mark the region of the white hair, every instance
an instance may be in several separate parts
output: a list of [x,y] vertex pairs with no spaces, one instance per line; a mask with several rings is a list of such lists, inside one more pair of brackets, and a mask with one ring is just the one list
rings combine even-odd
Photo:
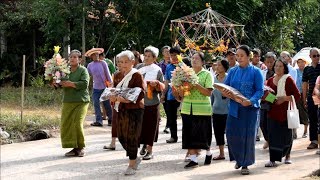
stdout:
[[134,61],[135,61],[135,57],[133,53],[131,51],[127,50],[123,51],[116,56],[116,58],[127,57],[129,60]]
[[290,53],[287,51],[283,51],[279,54],[281,55],[282,54],[288,55],[286,56],[291,57]]
[[310,48],[310,53],[311,55],[312,51],[318,51],[316,52],[320,53],[320,50],[318,48],[314,47],[311,49]]
[[146,52],[150,52],[154,55],[153,56],[157,58],[159,54],[159,49],[155,47],[150,45],[151,46],[149,46],[144,49],[144,53]]

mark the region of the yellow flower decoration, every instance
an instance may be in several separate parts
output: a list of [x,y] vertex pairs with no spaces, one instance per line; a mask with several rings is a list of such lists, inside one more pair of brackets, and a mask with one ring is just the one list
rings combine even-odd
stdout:
[[54,50],[53,48],[55,54],[59,53],[59,51],[61,47],[59,46],[54,46]]
[[253,52],[251,50],[250,53],[249,57],[252,59],[253,57]]
[[177,55],[178,62],[182,62],[182,56],[181,55]]

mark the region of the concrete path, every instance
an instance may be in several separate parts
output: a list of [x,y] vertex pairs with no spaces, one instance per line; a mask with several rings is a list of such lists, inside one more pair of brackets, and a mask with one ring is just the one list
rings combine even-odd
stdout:
[[[190,170],[186,170],[182,167],[187,163],[183,162],[186,151],[181,149],[181,120],[178,120],[179,143],[171,144],[164,143],[171,136],[162,132],[165,123],[162,122],[158,141],[154,147],[154,159],[142,162],[136,175],[128,177],[123,175],[128,163],[128,158],[125,157],[125,152],[118,142],[116,151],[106,151],[101,148],[110,142],[110,133],[111,127],[89,127],[89,121],[86,122],[86,156],[81,158],[70,158],[64,157],[64,153],[70,149],[61,149],[60,138],[52,138],[45,140],[12,144],[1,146],[1,180],[18,179],[30,180],[47,179],[104,179],[108,180],[125,179],[207,179],[252,179],[256,180],[263,179],[275,180],[282,179],[309,179],[307,176],[313,171],[319,169],[320,156],[315,154],[316,150],[307,150],[308,138],[301,138],[302,132],[302,127],[298,131],[298,139],[294,141],[292,153],[292,158],[293,164],[289,165],[281,164],[276,168],[265,168],[264,165],[269,159],[268,150],[263,150],[262,148],[264,141],[257,142],[256,147],[256,164],[250,167],[251,173],[249,176],[240,175],[240,171],[234,169],[234,163],[227,160],[214,162],[209,166],[203,166],[205,152],[203,151],[199,159],[201,167]],[[218,154],[218,148],[214,146],[212,147],[214,155]],[[213,146],[215,144],[213,137]],[[226,155],[228,154],[226,148]]]

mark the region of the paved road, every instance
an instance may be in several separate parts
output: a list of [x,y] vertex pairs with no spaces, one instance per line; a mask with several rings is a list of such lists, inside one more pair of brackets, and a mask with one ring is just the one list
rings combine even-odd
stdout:
[[[13,144],[1,146],[1,180],[18,179],[30,180],[43,179],[105,179],[109,180],[124,179],[211,179],[275,179],[310,179],[305,177],[313,171],[319,168],[319,156],[315,155],[315,150],[305,150],[309,140],[300,138],[302,133],[302,128],[298,130],[299,138],[293,142],[292,158],[293,164],[289,165],[282,164],[276,168],[265,168],[264,165],[268,160],[268,151],[262,149],[263,141],[257,142],[256,149],[256,164],[250,167],[251,175],[247,176],[240,175],[239,170],[234,169],[234,163],[227,160],[217,162],[213,162],[210,166],[202,166],[205,154],[204,151],[200,158],[200,167],[192,170],[186,170],[183,168],[185,164],[183,161],[186,151],[181,149],[181,120],[179,120],[178,127],[180,136],[179,142],[175,144],[168,144],[164,141],[169,138],[169,135],[160,133],[158,142],[154,147],[154,159],[142,162],[136,175],[129,177],[122,175],[127,166],[128,160],[125,156],[125,152],[118,142],[116,151],[106,151],[101,148],[110,141],[110,131],[111,127],[88,127],[89,121],[86,122],[86,156],[81,158],[67,158],[62,155],[68,150],[61,148],[60,142],[60,138],[52,138],[45,140]],[[218,151],[217,147],[213,147],[214,155],[217,155]],[[163,122],[160,129],[163,130]]]

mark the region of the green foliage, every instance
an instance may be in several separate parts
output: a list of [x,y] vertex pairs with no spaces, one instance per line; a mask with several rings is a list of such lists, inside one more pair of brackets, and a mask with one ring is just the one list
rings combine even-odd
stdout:
[[[205,4],[210,3],[212,8],[225,16],[245,25],[246,36],[239,41],[243,44],[247,44],[252,47],[259,47],[263,52],[272,50],[277,51],[285,50],[296,51],[305,46],[320,46],[320,36],[318,32],[320,21],[320,0],[224,0],[220,1],[212,0],[195,0],[176,1],[171,12],[169,10],[174,0],[165,1],[159,0],[74,0],[70,1],[42,0],[22,0],[20,1],[6,1],[0,4],[0,29],[5,31],[8,42],[8,54],[0,60],[0,85],[7,83],[19,86],[21,72],[16,70],[21,68],[21,58],[24,53],[27,57],[27,71],[33,76],[39,75],[43,69],[40,63],[34,69],[32,61],[42,56],[48,59],[52,56],[52,49],[53,45],[65,46],[63,38],[69,34],[71,48],[81,50],[82,18],[85,17],[85,26],[86,50],[92,47],[102,47],[109,52],[108,56],[112,57],[124,49],[128,48],[133,40],[136,44],[132,46],[141,52],[148,44],[160,47],[164,45],[171,45],[173,40],[169,31],[170,21],[205,9]],[[163,22],[165,25],[161,38],[159,37]],[[35,41],[36,57],[33,57],[33,45]],[[168,14],[168,20],[164,22]]]
[[[54,107],[58,108],[61,106],[62,100],[62,89],[58,89],[56,90],[50,87],[44,87],[40,88],[36,87],[27,87],[29,88],[25,88],[25,95],[24,106],[25,108],[44,107]],[[4,87],[0,89],[1,99],[1,105],[6,106],[10,105],[11,106],[20,106],[21,100],[21,88],[5,87]]]
[[39,75],[35,77],[31,76],[30,81],[31,81],[30,83],[31,87],[39,88],[44,87],[45,84],[44,81],[43,75]]

